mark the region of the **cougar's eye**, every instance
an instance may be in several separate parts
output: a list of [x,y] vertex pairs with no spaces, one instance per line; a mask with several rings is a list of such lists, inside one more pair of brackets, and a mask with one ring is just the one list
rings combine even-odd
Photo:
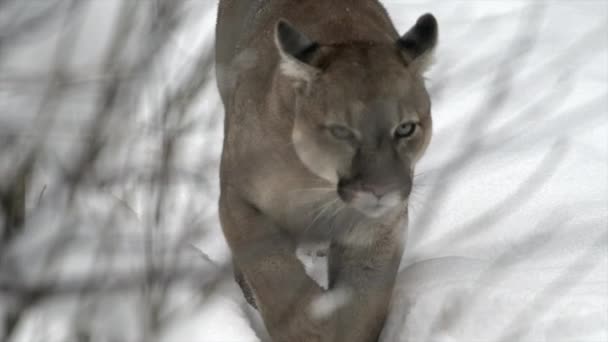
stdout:
[[355,135],[353,131],[348,128],[344,126],[338,125],[333,125],[329,127],[329,130],[333,137],[340,140],[350,140],[355,138]]
[[394,134],[395,138],[399,139],[404,138],[408,138],[412,136],[415,132],[417,128],[417,124],[412,122],[407,122],[399,125],[395,130]]

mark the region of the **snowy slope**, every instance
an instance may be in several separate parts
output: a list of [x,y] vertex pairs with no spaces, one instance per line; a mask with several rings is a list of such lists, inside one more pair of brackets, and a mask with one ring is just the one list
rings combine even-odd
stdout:
[[451,8],[429,4],[404,5],[399,3],[388,5],[391,13],[412,12],[412,8],[436,13],[443,28],[437,66],[430,75],[431,89],[439,90],[434,103],[435,133],[431,147],[422,163],[419,191],[411,209],[410,237],[390,325],[385,332],[385,341],[608,341],[608,49],[608,8],[606,2],[551,2],[547,3],[494,1],[490,2],[456,2]]

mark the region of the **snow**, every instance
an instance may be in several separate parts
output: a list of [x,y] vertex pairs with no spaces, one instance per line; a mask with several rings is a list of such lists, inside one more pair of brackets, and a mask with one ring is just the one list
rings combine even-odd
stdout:
[[[430,89],[442,89],[433,104],[435,130],[432,143],[420,166],[420,184],[411,209],[410,234],[390,317],[382,341],[604,341],[608,340],[608,108],[608,7],[606,2],[481,2],[467,1],[447,6],[437,3],[425,2],[410,6],[397,2],[387,5],[391,13],[430,11],[436,14],[442,29],[436,64],[430,75]],[[520,46],[518,29],[532,24],[537,19],[535,42],[515,58],[509,53]],[[509,92],[497,103],[490,103],[489,98],[498,90]],[[493,78],[503,67],[511,70],[496,83]],[[500,89],[504,82],[511,82],[508,88]]]

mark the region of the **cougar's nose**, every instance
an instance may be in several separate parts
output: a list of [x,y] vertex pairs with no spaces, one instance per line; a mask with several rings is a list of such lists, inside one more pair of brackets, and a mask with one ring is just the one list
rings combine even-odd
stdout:
[[391,192],[391,187],[386,185],[375,185],[367,184],[363,183],[365,184],[361,184],[361,190],[372,194],[378,199],[380,199],[388,193]]

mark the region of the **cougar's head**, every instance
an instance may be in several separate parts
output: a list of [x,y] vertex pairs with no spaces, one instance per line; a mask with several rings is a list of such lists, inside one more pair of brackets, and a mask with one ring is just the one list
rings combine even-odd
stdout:
[[323,45],[312,40],[285,21],[279,21],[276,27],[276,45],[281,57],[280,68],[275,82],[280,83],[282,96],[291,100],[281,102],[292,104],[295,115],[292,135],[293,145],[301,161],[310,171],[335,185],[338,195],[344,202],[371,217],[377,217],[394,210],[403,210],[411,190],[414,167],[429,143],[431,132],[430,102],[422,74],[437,40],[437,23],[433,15],[427,14],[420,17],[416,23],[405,35],[393,42],[351,42],[343,44]]

